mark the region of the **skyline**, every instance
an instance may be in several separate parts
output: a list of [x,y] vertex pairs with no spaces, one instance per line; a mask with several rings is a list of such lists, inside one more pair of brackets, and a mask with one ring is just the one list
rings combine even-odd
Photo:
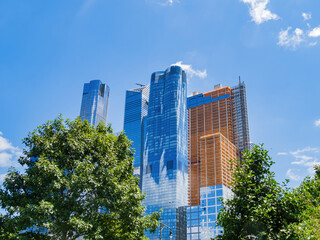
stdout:
[[2,115],[0,122],[1,139],[0,156],[0,173],[2,178],[8,167],[22,151],[21,139],[37,126],[62,114],[64,118],[74,118],[80,114],[81,96],[83,84],[93,79],[99,79],[110,86],[110,100],[107,121],[112,123],[115,132],[122,130],[125,98],[125,90],[135,88],[135,83],[149,84],[152,71],[163,69],[175,63],[181,63],[188,75],[188,96],[194,91],[205,92],[213,90],[215,84],[221,83],[225,86],[236,86],[239,74],[247,86],[248,115],[251,141],[255,143],[264,143],[276,163],[274,168],[278,182],[291,177],[291,186],[297,186],[304,176],[308,175],[314,162],[319,162],[320,146],[318,140],[320,132],[318,94],[320,74],[317,69],[320,58],[317,32],[320,25],[320,14],[311,10],[320,8],[320,3],[316,1],[280,1],[228,0],[223,2],[182,0],[178,1],[164,1],[148,0],[107,3],[99,0],[45,3],[36,0],[28,2],[19,1],[0,3],[0,29],[3,35],[0,41],[0,77],[2,93],[0,97],[0,111]]

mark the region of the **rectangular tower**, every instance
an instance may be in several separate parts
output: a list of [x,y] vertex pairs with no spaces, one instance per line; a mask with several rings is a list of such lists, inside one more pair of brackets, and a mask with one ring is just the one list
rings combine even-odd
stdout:
[[[247,127],[240,128],[239,122],[247,121],[246,106],[246,101],[240,101],[241,97],[245,96],[245,89],[242,88],[243,92],[239,94],[239,87],[244,86],[244,84],[236,88],[224,87],[220,85],[216,85],[214,90],[206,93],[196,93],[192,96],[188,98],[188,106],[189,172],[189,207],[187,208],[188,224],[188,239],[194,239],[209,240],[219,234],[223,230],[216,225],[217,216],[222,205],[219,199],[231,197],[232,193],[230,189],[230,184],[232,180],[232,174],[229,160],[239,158],[240,154],[238,143],[243,143],[243,150],[245,147],[244,142],[248,141],[249,135]],[[245,109],[245,114],[238,109]],[[242,138],[242,136],[247,136],[247,138]]]
[[[166,71],[153,73],[151,78],[149,103],[147,119],[146,135],[146,139],[143,164],[143,179],[142,190],[147,194],[144,203],[147,207],[147,215],[162,208],[161,222],[172,228],[173,239],[182,240],[186,240],[186,217],[185,206],[187,205],[188,173],[187,144],[187,82],[185,72],[178,66],[171,66]],[[165,227],[162,231],[162,239],[169,239],[170,230]],[[147,233],[148,239],[159,239],[159,231],[154,234]]]
[[148,86],[143,86],[139,88],[128,90],[126,92],[125,108],[124,121],[124,130],[126,135],[132,142],[132,146],[135,150],[134,156],[134,160],[135,176],[138,176],[140,179],[139,184],[141,189],[143,173],[143,151],[145,139],[146,117],[148,110],[149,92],[150,88],[148,84]]
[[93,80],[89,83],[85,83],[84,85],[80,115],[81,120],[88,120],[90,124],[97,125],[102,121],[106,123],[107,115],[107,110],[108,106],[109,96],[110,89],[107,84],[103,84],[100,80]]
[[246,91],[245,84],[239,80],[239,85],[236,86],[232,88],[232,102],[233,122],[234,142],[238,147],[240,151],[241,152],[242,152],[246,149],[250,149],[249,129],[248,122],[247,104]]

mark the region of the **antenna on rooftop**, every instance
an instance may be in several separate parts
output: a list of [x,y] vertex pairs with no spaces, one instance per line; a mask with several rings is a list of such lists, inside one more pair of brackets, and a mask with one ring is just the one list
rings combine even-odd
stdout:
[[146,86],[143,84],[137,83],[135,84],[141,87]]
[[241,77],[239,75],[239,85],[241,85]]

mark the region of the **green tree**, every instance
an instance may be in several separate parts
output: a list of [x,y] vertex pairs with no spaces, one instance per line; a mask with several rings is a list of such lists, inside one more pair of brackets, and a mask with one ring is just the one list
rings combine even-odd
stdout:
[[0,213],[0,239],[5,239],[10,240],[17,239],[17,235],[14,233],[16,233],[14,221],[9,217]]
[[216,238],[221,240],[254,239],[295,239],[294,233],[287,227],[291,223],[297,221],[296,216],[297,202],[291,197],[290,192],[285,189],[283,190],[274,178],[274,174],[270,169],[273,163],[266,150],[261,145],[254,147],[252,151],[246,151],[240,164],[239,160],[233,164],[235,171],[233,177],[232,190],[234,194],[234,198],[223,201],[224,207],[219,214],[218,219],[218,225],[224,228],[224,233]]
[[307,177],[301,184],[297,189],[295,189],[293,194],[295,198],[297,198],[299,202],[300,211],[299,218],[299,222],[292,225],[292,227],[299,237],[299,239],[303,240],[305,239],[316,240],[320,239],[320,165],[315,166],[316,173],[313,178]]
[[[0,191],[0,202],[7,214],[1,220],[11,219],[15,224],[14,232],[9,234],[16,234],[30,227],[42,227],[48,229],[48,233],[39,237],[43,239],[75,239],[82,236],[86,239],[110,239],[114,240],[133,239],[145,239],[144,231],[148,229],[154,231],[158,225],[159,213],[155,213],[149,216],[144,216],[145,209],[142,205],[143,195],[139,190],[137,178],[133,176],[133,153],[130,142],[122,132],[118,137],[114,135],[110,126],[106,127],[102,123],[95,127],[91,126],[87,121],[81,121],[78,117],[75,121],[63,120],[60,116],[53,121],[49,121],[40,126],[26,137],[23,141],[26,147],[23,155],[18,160],[20,164],[26,166],[26,171],[22,174],[13,169],[10,170]],[[25,239],[39,239],[37,234],[33,234]],[[23,239],[20,233],[18,239]]]

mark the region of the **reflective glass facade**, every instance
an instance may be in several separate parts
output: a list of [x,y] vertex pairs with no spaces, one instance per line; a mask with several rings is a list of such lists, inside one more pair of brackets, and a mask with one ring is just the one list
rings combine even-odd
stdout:
[[239,80],[239,85],[236,86],[232,88],[232,100],[233,120],[234,142],[237,147],[239,148],[240,152],[242,152],[246,149],[250,149],[249,129],[248,122],[247,104],[246,91],[245,84]]
[[220,199],[224,199],[232,197],[232,192],[230,188],[230,184],[232,180],[232,174],[229,160],[239,158],[240,154],[239,148],[243,148],[246,142],[249,141],[248,123],[246,108],[245,90],[244,85],[240,83],[239,87],[231,88],[217,85],[214,90],[206,93],[195,93],[194,96],[188,98],[188,106],[189,170],[189,204],[187,211],[188,240],[209,240],[215,237],[223,231],[216,223],[218,214],[222,206]]
[[232,198],[232,192],[229,188],[222,185],[217,185],[213,186],[201,188],[201,205],[189,206],[187,207],[188,223],[188,227],[187,231],[188,235],[188,240],[210,240],[220,234],[224,230],[216,224],[217,219],[219,211],[222,207],[221,201]]
[[150,87],[148,86],[144,86],[139,88],[128,90],[126,92],[125,108],[124,121],[124,130],[126,135],[132,142],[132,146],[135,150],[134,159],[134,164],[135,170],[134,174],[140,178],[140,188],[141,188],[143,173],[143,151],[145,139],[146,117],[148,110],[149,93]]
[[95,125],[99,124],[102,119],[106,124],[107,114],[107,110],[108,106],[109,96],[110,89],[107,84],[103,84],[100,80],[93,80],[89,83],[85,83],[84,85],[82,101],[80,113],[80,117],[82,120],[87,119],[91,124]]
[[[146,128],[146,138],[143,162],[143,179],[142,190],[147,194],[144,203],[147,207],[147,215],[162,208],[163,212],[161,221],[173,229],[173,239],[178,240],[186,240],[186,215],[188,180],[187,138],[187,84],[185,72],[178,66],[171,66],[166,71],[153,73],[151,78],[149,103]],[[162,239],[169,239],[170,229],[163,228],[162,235]],[[148,239],[159,239],[159,231],[154,234],[147,233]]]

